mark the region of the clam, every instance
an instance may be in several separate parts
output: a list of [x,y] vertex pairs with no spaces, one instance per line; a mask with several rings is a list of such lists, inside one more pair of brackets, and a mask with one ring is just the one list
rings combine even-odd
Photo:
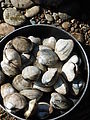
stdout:
[[34,82],[33,88],[36,89],[41,90],[39,91],[46,92],[47,93],[52,91],[53,89],[52,85],[51,87],[46,86],[43,84],[42,84],[41,80],[38,80]]
[[55,37],[50,37],[43,40],[43,45],[50,47],[51,49],[55,49],[56,41]]
[[20,67],[21,65],[21,60],[20,56],[17,51],[16,51],[13,49],[6,49],[4,53],[6,57],[6,58],[9,62],[10,63],[14,64],[13,65],[13,66]]
[[74,46],[74,44],[73,40],[69,39],[60,39],[56,42],[55,51],[60,59],[62,61],[67,59],[72,51]]
[[19,37],[15,37],[12,41],[13,46],[18,52],[23,53],[29,53],[33,48],[33,43],[28,39],[26,37],[18,36]]
[[68,86],[66,82],[65,83],[65,79],[61,76],[63,75],[59,75],[58,79],[55,84],[54,87],[55,91],[59,93],[64,95],[67,94],[68,90]]
[[11,40],[8,42],[7,43],[4,48],[4,50],[9,49],[13,49],[12,40]]
[[53,50],[49,47],[44,45],[39,45],[39,51],[46,49]]
[[20,90],[20,94],[24,95],[26,97],[31,100],[33,99],[37,99],[37,102],[42,96],[43,94],[44,93],[39,90],[35,89],[25,89],[21,91]]
[[3,61],[2,60],[1,65],[2,70],[7,76],[12,77],[18,74],[19,70],[18,72],[18,69],[14,68],[16,67],[11,66]]
[[4,73],[0,70],[0,85],[4,83],[5,79],[5,77]]
[[68,62],[64,64],[62,68],[62,72],[65,74],[62,74],[66,77],[69,82],[72,82],[76,76],[77,72],[78,72],[78,68],[77,64],[75,64],[71,62]]
[[68,61],[69,62],[73,62],[71,63],[77,64],[79,61],[79,59],[77,55],[73,55]]
[[38,118],[41,119],[46,119],[48,116],[49,118],[49,116],[53,111],[53,109],[48,103],[44,102],[39,102],[37,108],[37,113],[36,113]]
[[50,86],[54,85],[57,79],[57,68],[49,68],[49,70],[44,73],[42,77],[42,83],[46,86]]
[[33,81],[37,80],[40,76],[41,72],[40,69],[35,66],[29,66],[25,67],[22,71],[22,75],[24,79],[27,79]]
[[32,116],[35,112],[37,107],[37,103],[36,99],[32,99],[34,100],[29,101],[29,105],[28,109],[24,114],[24,115],[26,119]]
[[67,99],[62,95],[58,93],[55,92],[51,94],[51,97],[50,102],[51,106],[52,106],[56,109],[65,110],[69,109],[71,106],[70,101]]
[[32,43],[40,45],[38,44],[41,44],[41,39],[39,37],[29,36],[28,39],[30,39]]
[[16,76],[15,77],[13,80],[12,84],[15,89],[19,91],[29,88],[32,88],[33,84],[32,82],[29,82],[23,79],[22,74],[20,74]]
[[39,51],[37,54],[37,59],[40,64],[50,66],[55,65],[58,61],[58,56],[54,53],[56,52],[52,52],[54,51],[47,49],[46,49]]
[[4,105],[7,109],[11,110],[14,109],[12,110],[16,109],[14,110],[20,110],[26,107],[27,102],[25,98],[25,97],[18,93],[14,93],[10,95],[8,95],[5,97],[4,97],[3,101]]
[[38,63],[37,59],[34,63],[34,66],[38,67],[43,73],[47,71],[47,67],[46,66],[39,63]]
[[7,84],[3,84],[1,87],[1,94],[2,98],[6,97],[8,95],[12,94],[16,92],[12,85],[9,83],[5,83]]
[[73,89],[72,94],[76,96],[80,94],[83,89],[85,85],[85,83],[81,77],[79,76],[75,78],[72,83],[72,91]]

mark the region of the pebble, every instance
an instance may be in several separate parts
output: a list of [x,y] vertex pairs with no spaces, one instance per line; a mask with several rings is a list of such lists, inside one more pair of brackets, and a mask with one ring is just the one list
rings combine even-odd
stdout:
[[32,6],[33,4],[34,3],[30,0],[10,0],[13,6],[20,9],[25,9]]
[[20,13],[20,12],[13,8],[6,8],[3,13],[3,17],[5,22],[9,24],[14,26],[18,26],[25,22],[25,16]]
[[14,30],[16,29],[12,26],[10,25],[9,25],[6,23],[1,23],[0,26],[0,35],[4,36],[8,34]]
[[34,7],[27,9],[25,15],[27,17],[32,17],[38,14],[40,10],[40,6],[34,6]]
[[75,32],[71,34],[80,42],[84,42],[84,38],[82,34],[81,33],[77,33]]
[[72,17],[65,13],[58,12],[59,18],[63,21],[65,21],[71,18]]
[[47,21],[52,22],[53,20],[53,19],[52,15],[48,14],[45,14],[45,17]]
[[70,24],[69,22],[65,22],[63,23],[62,24],[62,28],[66,29],[67,31],[69,29],[71,25]]

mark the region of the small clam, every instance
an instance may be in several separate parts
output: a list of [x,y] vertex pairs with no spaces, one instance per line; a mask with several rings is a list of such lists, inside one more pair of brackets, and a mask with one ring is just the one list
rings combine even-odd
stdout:
[[14,49],[6,49],[4,54],[5,54],[6,57],[8,61],[14,65],[14,66],[19,67],[21,66],[21,59],[19,53],[18,55],[18,51],[17,53]]
[[57,79],[57,68],[49,68],[49,70],[44,73],[42,77],[42,83],[46,86],[50,86],[54,85]]
[[21,91],[20,90],[20,94],[24,95],[26,97],[31,100],[33,99],[37,99],[37,102],[42,96],[43,94],[44,93],[39,90],[35,89],[25,89]]
[[52,52],[54,51],[47,49],[46,49],[39,51],[37,54],[37,59],[39,63],[45,65],[50,66],[55,65],[58,61],[58,56],[54,53],[56,52]]
[[8,76],[12,77],[13,76],[17,75],[18,74],[18,70],[14,67],[9,65],[10,64],[6,64],[3,60],[1,63],[1,65],[2,71]]
[[78,67],[77,64],[75,64],[71,62],[68,62],[64,64],[62,68],[62,72],[65,74],[63,74],[67,79],[70,83],[71,82],[73,81],[78,71]]
[[16,92],[12,85],[9,83],[5,83],[7,84],[3,84],[1,87],[1,94],[2,98],[6,97],[6,96]]
[[17,37],[15,37],[12,41],[12,43],[14,47],[18,52],[23,53],[29,53],[33,48],[33,43],[25,37],[19,36]]
[[55,48],[56,43],[56,39],[53,37],[48,38],[43,40],[43,45],[47,46],[53,49]]
[[40,69],[35,66],[29,66],[25,67],[22,71],[22,75],[24,79],[28,79],[32,81],[33,80],[37,80],[40,76],[41,72]]
[[79,59],[77,55],[73,55],[68,61],[69,62],[73,62],[71,63],[77,64],[79,61]]
[[69,39],[60,39],[56,42],[55,51],[60,59],[61,61],[66,60],[72,51],[74,46],[74,44],[73,40]]
[[64,95],[67,94],[68,90],[68,85],[66,83],[64,78],[60,75],[59,75],[58,79],[55,84],[54,87],[55,91],[59,93]]
[[37,102],[36,99],[32,99],[34,100],[29,101],[29,105],[28,109],[24,114],[24,115],[26,119],[32,116],[36,111],[37,106]]
[[39,45],[39,51],[46,49],[53,50],[49,47],[44,45]]
[[20,74],[16,76],[13,80],[12,84],[15,89],[19,91],[29,88],[32,88],[33,84],[32,82],[29,82],[23,79],[22,74]]
[[38,67],[42,72],[46,72],[47,71],[47,67],[46,66],[39,63],[38,63],[37,59],[34,63],[34,66]]
[[29,36],[28,39],[30,39],[32,43],[39,44],[41,44],[41,39],[37,37],[31,36]]
[[72,91],[73,89],[72,94],[76,96],[80,94],[83,89],[85,85],[85,83],[81,77],[79,76],[75,78],[72,83]]
[[12,110],[12,109],[15,110],[13,109],[17,110],[15,109],[20,110],[24,108],[25,108],[27,103],[25,97],[18,93],[14,93],[10,95],[8,95],[5,97],[4,97],[3,101],[4,105],[7,109]]
[[55,93],[55,92],[51,94],[51,97],[50,102],[51,106],[52,106],[56,109],[65,110],[69,109],[71,107],[70,103],[71,102],[62,95],[58,93]]
[[41,90],[39,91],[46,92],[47,93],[52,91],[53,89],[53,87],[49,87],[44,85],[45,84],[42,84],[41,80],[38,80],[34,82],[33,88],[36,89]]
[[0,85],[4,83],[5,77],[4,73],[0,70]]
[[39,102],[37,108],[37,113],[36,113],[38,118],[41,119],[46,119],[48,116],[49,118],[49,116],[53,111],[53,109],[48,103],[44,102]]

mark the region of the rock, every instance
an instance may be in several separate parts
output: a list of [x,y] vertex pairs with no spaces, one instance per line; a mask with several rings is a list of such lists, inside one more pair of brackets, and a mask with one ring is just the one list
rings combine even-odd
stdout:
[[45,14],[45,17],[47,21],[52,22],[53,21],[53,17],[49,14]]
[[20,9],[25,9],[32,6],[33,4],[34,3],[30,0],[10,0],[13,6]]
[[67,31],[69,29],[71,25],[70,24],[69,22],[65,22],[63,23],[62,24],[62,28],[66,29]]
[[25,22],[25,16],[20,13],[20,12],[13,8],[6,8],[3,13],[3,17],[5,22],[9,24],[14,26],[18,26]]
[[14,30],[16,29],[12,26],[10,25],[9,25],[6,23],[1,23],[0,26],[0,35],[4,36],[8,34]]
[[40,10],[40,6],[34,6],[34,7],[27,9],[25,15],[27,17],[32,17],[38,14]]
[[84,42],[84,38],[82,34],[81,33],[77,33],[75,32],[71,34],[78,40],[78,41],[83,43]]
[[58,12],[59,18],[63,21],[65,21],[71,18],[71,16],[70,16],[65,13]]

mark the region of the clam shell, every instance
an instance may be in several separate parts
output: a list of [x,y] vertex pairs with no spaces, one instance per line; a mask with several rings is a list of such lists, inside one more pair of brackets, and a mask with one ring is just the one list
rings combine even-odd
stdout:
[[55,93],[55,92],[51,94],[51,97],[50,102],[51,106],[52,106],[56,109],[65,110],[69,109],[71,107],[70,103],[71,102],[62,95],[58,93]]
[[25,37],[21,36],[17,36],[19,37],[15,37],[12,41],[12,43],[14,47],[18,52],[23,53],[29,53],[33,48],[33,43]]
[[12,85],[9,83],[5,83],[7,84],[3,84],[1,87],[1,94],[2,98],[6,97],[8,95],[12,94],[16,92]]
[[25,107],[27,103],[25,97],[18,93],[14,93],[10,95],[9,95],[5,97],[4,96],[3,102],[5,107],[10,110],[12,109],[16,109],[20,110],[24,108],[25,108]]
[[21,91],[20,90],[20,94],[24,95],[26,97],[31,100],[33,99],[37,99],[37,102],[42,96],[43,94],[44,93],[39,90],[35,89],[26,89]]
[[37,107],[37,103],[36,99],[32,99],[34,100],[29,101],[29,105],[28,109],[24,114],[24,115],[26,119],[32,116],[35,112]]
[[79,59],[77,55],[73,55],[68,61],[69,62],[73,62],[71,63],[77,64],[79,61]]
[[55,65],[58,61],[58,56],[54,53],[56,52],[52,52],[54,51],[47,49],[46,49],[39,51],[37,54],[37,59],[39,63],[45,65],[50,66]]
[[4,83],[5,79],[5,77],[4,73],[0,70],[0,85]]
[[18,74],[19,71],[15,68],[16,67],[11,66],[3,61],[2,60],[1,65],[2,70],[7,76],[12,77]]
[[72,51],[74,46],[74,44],[73,40],[69,39],[60,39],[56,42],[55,51],[60,59],[62,61],[67,59]]
[[33,84],[32,82],[29,82],[23,79],[22,74],[20,74],[16,76],[13,80],[12,84],[15,89],[19,91],[29,88],[32,88]]
[[40,76],[41,72],[40,69],[35,66],[29,66],[25,67],[22,71],[22,75],[24,79],[28,79],[32,81],[33,79],[34,81],[37,80]]
[[55,49],[56,41],[57,40],[53,37],[49,37],[51,38],[47,38],[43,40],[43,45],[50,47],[51,49]]
[[42,77],[42,83],[46,86],[50,86],[54,85],[57,79],[57,68],[49,68],[49,70],[44,73]]
[[68,90],[68,86],[67,83],[66,83],[64,78],[60,75],[59,75],[58,79],[55,84],[54,87],[55,91],[63,95],[67,94]]
[[51,107],[48,103],[44,102],[39,102],[37,108],[37,113],[36,113],[38,118],[41,119],[47,119],[45,118],[49,117],[49,115],[53,112],[53,108],[51,108]]
[[30,39],[32,43],[39,44],[37,45],[41,44],[41,39],[37,37],[31,36],[29,36],[28,39]]
[[52,91],[53,89],[53,87],[49,87],[44,85],[45,84],[42,84],[41,80],[38,80],[34,82],[33,88],[36,89],[41,90],[39,91],[46,92],[47,93]]

